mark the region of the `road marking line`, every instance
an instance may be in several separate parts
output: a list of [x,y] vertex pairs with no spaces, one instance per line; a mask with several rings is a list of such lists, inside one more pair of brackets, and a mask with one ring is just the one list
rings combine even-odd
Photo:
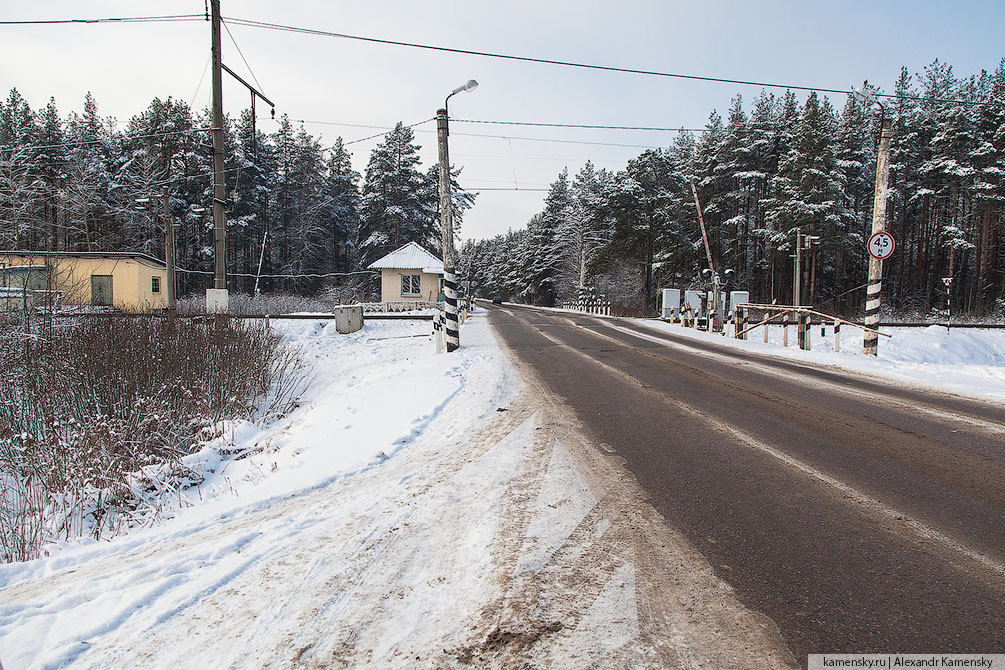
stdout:
[[[902,522],[923,538],[940,544],[996,572],[1005,577],[1005,564],[992,557],[983,554],[940,532],[820,470],[765,443],[751,435],[674,398],[673,402],[675,406],[721,431],[729,434],[748,447],[760,451],[793,468],[836,489],[856,502],[896,521]],[[606,363],[594,359],[590,355],[545,334],[547,339],[618,376],[638,382],[634,377]],[[615,338],[590,330],[595,336],[618,342]]]
[[[788,382],[796,382],[806,386],[815,386],[824,385],[837,392],[857,398],[867,398],[875,401],[916,411],[936,418],[969,425],[985,431],[994,436],[1005,434],[1005,425],[967,415],[958,414],[931,406],[894,398],[873,392],[849,388],[840,384],[826,380],[810,379],[801,375],[794,377],[791,371],[783,372],[773,369],[767,364],[749,360],[741,361],[724,354],[693,349],[684,345],[624,327],[605,323],[617,331],[665,346],[672,349],[686,350],[696,355],[709,357],[733,364],[742,364],[755,369],[762,373],[783,379]],[[617,342],[618,340],[602,334],[583,325],[577,325],[582,329]]]

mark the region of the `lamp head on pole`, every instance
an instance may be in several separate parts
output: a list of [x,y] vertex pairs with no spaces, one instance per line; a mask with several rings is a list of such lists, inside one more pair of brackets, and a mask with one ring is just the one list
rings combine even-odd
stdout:
[[885,112],[885,106],[878,98],[878,91],[865,82],[861,88],[851,87],[851,93],[854,99],[861,104],[870,106],[875,105]]
[[454,95],[461,92],[466,92],[474,90],[478,86],[478,82],[474,79],[470,79],[461,86],[453,90],[447,97],[444,104],[445,109],[447,105],[447,101]]

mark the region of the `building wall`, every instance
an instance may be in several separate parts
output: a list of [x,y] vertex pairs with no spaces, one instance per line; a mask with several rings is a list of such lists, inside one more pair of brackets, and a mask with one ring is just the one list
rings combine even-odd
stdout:
[[[417,269],[381,269],[381,300],[385,302],[396,301],[437,301],[440,293],[440,279],[439,275],[425,273]],[[401,296],[401,276],[412,274],[421,274],[420,281],[421,296]]]
[[[130,312],[140,312],[167,308],[167,269],[151,267],[134,259],[119,258],[32,257],[0,254],[0,261],[10,266],[31,265],[49,265],[54,289],[63,292],[62,303],[73,305],[92,305],[91,275],[112,275],[112,289],[113,307]],[[152,276],[160,276],[161,290],[159,294],[152,293]]]

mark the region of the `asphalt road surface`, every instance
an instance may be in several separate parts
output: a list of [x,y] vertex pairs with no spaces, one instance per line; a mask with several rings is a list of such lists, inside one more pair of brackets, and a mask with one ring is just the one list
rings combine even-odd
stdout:
[[491,322],[512,353],[532,368],[542,384],[567,402],[597,445],[621,456],[657,510],[705,556],[720,578],[732,585],[745,605],[774,619],[795,657],[805,664],[808,653],[1005,653],[1005,407],[898,385],[835,370],[738,351],[661,332],[638,321],[487,305]]

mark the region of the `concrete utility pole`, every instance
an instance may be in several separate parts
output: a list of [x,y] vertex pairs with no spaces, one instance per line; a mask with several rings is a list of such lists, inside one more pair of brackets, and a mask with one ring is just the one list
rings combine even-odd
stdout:
[[174,312],[176,308],[175,249],[175,239],[174,228],[170,212],[169,187],[163,186],[163,210],[165,245],[165,261],[167,272],[167,285],[166,289],[168,310]]
[[801,230],[798,226],[796,229],[795,260],[793,286],[793,305],[798,307],[801,303],[801,288],[802,274],[801,259],[802,245]]
[[224,208],[226,199],[224,151],[222,84],[221,17],[220,0],[210,0],[211,9],[212,43],[212,125],[214,185],[213,192],[214,248],[214,288],[207,291],[207,311],[227,313],[229,307],[229,298],[226,275],[226,216]]
[[[881,132],[877,160],[877,164],[872,231],[873,235],[886,231],[886,206],[888,183],[890,142],[891,136],[891,120],[887,117],[885,107],[869,92],[854,91],[856,99],[862,102],[874,103],[881,108]],[[883,261],[870,254],[868,273],[865,319],[865,326],[873,331],[877,329],[880,315]],[[877,356],[878,334],[866,330],[864,338],[864,354]]]
[[441,216],[441,239],[443,252],[445,311],[446,320],[445,327],[447,353],[454,351],[459,347],[458,297],[455,270],[455,255],[453,238],[449,155],[448,148],[448,115],[447,111],[449,98],[460,92],[473,90],[479,84],[474,80],[470,80],[463,85],[452,91],[445,100],[444,107],[436,112],[438,144],[440,212]]

